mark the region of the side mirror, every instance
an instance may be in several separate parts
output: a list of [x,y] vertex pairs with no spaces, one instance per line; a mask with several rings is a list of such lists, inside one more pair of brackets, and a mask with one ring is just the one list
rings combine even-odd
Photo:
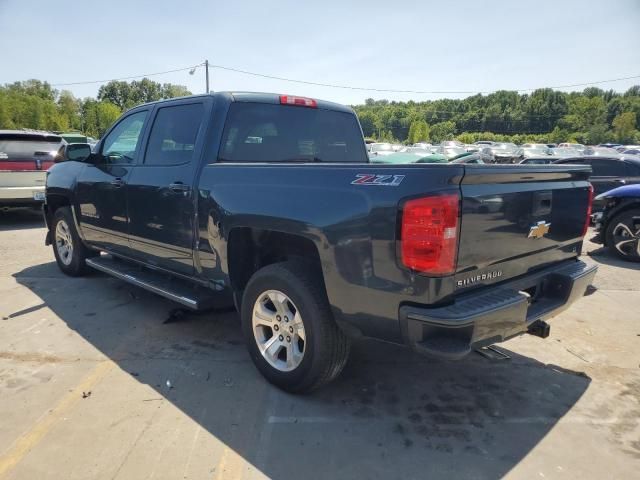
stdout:
[[83,162],[87,160],[92,153],[90,145],[85,143],[72,143],[65,146],[63,151],[61,157],[60,161],[76,161]]

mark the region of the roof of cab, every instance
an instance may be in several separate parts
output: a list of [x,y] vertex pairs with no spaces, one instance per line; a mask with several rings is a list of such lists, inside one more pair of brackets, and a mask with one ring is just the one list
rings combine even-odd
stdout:
[[[280,104],[280,96],[285,94],[268,93],[258,92],[219,92],[222,93],[229,93],[235,102],[241,102],[264,103],[275,104]],[[333,110],[351,113],[354,111],[350,107],[337,103],[318,99],[314,99],[317,103],[317,107],[322,109]],[[303,97],[307,99],[311,97]],[[299,95],[290,95],[295,96]]]
[[[217,96],[226,97],[235,102],[261,103],[276,104],[280,104],[280,94],[259,92],[237,92],[222,91],[218,92],[212,92],[208,94],[199,94],[160,100],[151,102],[133,107],[136,108],[146,105],[150,105],[168,102],[190,98],[199,98],[211,96],[215,97]],[[323,100],[315,99],[317,103],[317,107],[321,109],[332,110],[350,113],[354,113],[351,107],[336,103]]]

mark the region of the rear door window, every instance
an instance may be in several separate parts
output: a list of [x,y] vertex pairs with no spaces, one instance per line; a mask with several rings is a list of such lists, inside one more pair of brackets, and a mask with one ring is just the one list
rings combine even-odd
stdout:
[[145,156],[145,165],[177,165],[189,163],[193,158],[197,136],[203,119],[204,106],[200,103],[164,107],[159,109],[152,127]]
[[219,157],[220,162],[316,162],[339,163],[351,162],[362,163],[368,162],[363,138],[355,115],[345,112],[321,109],[270,104],[237,102],[231,104],[225,125]]

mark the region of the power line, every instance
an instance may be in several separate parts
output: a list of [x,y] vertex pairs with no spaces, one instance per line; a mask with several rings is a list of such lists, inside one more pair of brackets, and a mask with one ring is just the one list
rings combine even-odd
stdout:
[[[429,91],[423,90],[393,89],[367,87],[318,82],[296,79],[261,73],[215,64],[209,64],[207,68],[229,71],[246,75],[292,83],[350,90],[384,93],[427,94],[489,94],[502,90],[520,92],[527,92],[544,88],[557,89],[596,85],[634,79],[640,79],[640,75],[636,75],[596,81],[544,87],[517,89],[503,89],[488,91],[474,90],[462,90],[458,91],[446,90],[433,90]],[[112,81],[120,81],[167,74],[184,71],[193,71],[194,69],[205,65],[204,62],[192,66],[163,71],[109,79],[82,81],[50,84],[55,87],[82,85],[104,83]]]
[[204,65],[199,63],[198,65],[175,69],[159,72],[149,73],[117,78],[98,80],[81,81],[75,82],[63,83],[59,83],[51,84],[52,87],[69,86],[90,84],[105,83],[113,81],[118,81],[134,79],[145,77],[155,76],[178,72],[183,71],[192,70],[197,67]]
[[[411,90],[385,89],[344,85],[307,81],[259,73],[213,64],[209,64],[209,68],[215,68],[258,77],[296,83],[318,86],[351,90],[370,91],[384,93],[400,93],[423,94],[486,94],[493,93],[501,90],[485,91],[433,91]],[[640,78],[640,75],[635,75],[620,78],[573,84],[547,87],[552,89],[567,88],[600,84]],[[533,91],[541,88],[529,88],[525,89],[500,89],[503,90],[521,92]]]

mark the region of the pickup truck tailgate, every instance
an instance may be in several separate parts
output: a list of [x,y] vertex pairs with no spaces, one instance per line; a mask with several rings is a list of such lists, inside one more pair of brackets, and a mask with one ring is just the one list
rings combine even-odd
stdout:
[[588,179],[591,167],[558,165],[529,166],[519,165],[467,165],[460,185],[462,198],[462,211],[456,279],[457,289],[470,289],[483,285],[495,283],[543,268],[552,263],[577,256],[580,250],[590,195]]

